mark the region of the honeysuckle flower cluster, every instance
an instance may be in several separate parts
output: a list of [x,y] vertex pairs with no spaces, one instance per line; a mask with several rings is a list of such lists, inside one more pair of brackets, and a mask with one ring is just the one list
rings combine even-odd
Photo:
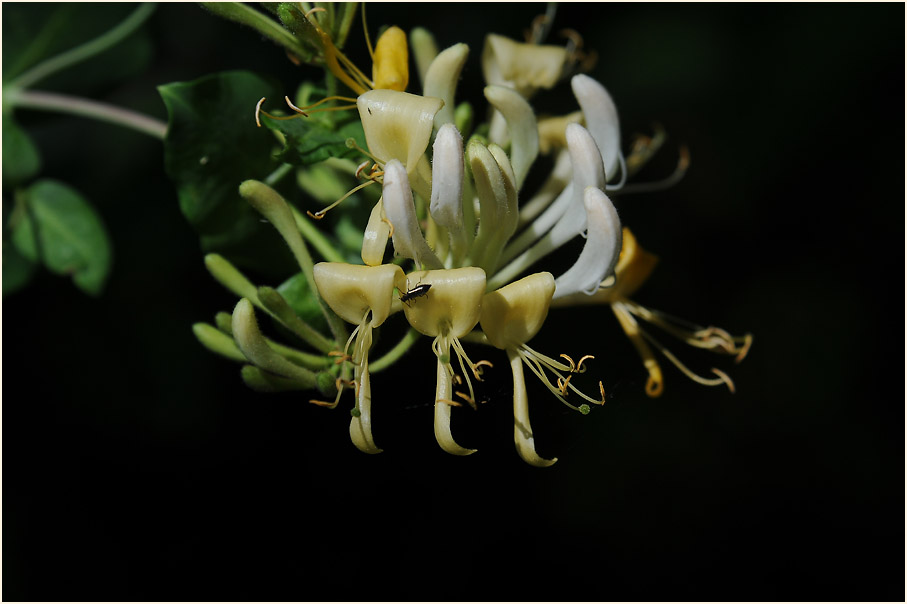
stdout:
[[[655,257],[639,247],[633,234],[622,225],[612,199],[661,143],[656,139],[639,139],[627,158],[622,152],[617,107],[601,83],[575,71],[577,48],[517,42],[491,33],[480,56],[489,118],[487,124],[472,129],[472,107],[456,104],[457,84],[471,49],[460,43],[439,52],[430,33],[418,28],[409,35],[422,86],[419,94],[409,91],[409,47],[403,30],[391,26],[376,42],[370,79],[337,49],[313,13],[305,15],[320,36],[326,67],[355,93],[348,108],[358,112],[367,145],[354,177],[364,181],[356,189],[377,184],[381,193],[363,230],[360,265],[335,260],[313,263],[304,240],[314,238],[313,225],[270,187],[258,181],[245,181],[239,191],[283,236],[312,287],[332,334],[320,334],[295,315],[275,289],[255,287],[219,255],[206,258],[211,274],[241,297],[231,317],[219,317],[218,326],[196,325],[196,334],[210,349],[246,363],[242,375],[247,384],[259,390],[318,390],[334,399],[312,403],[336,408],[346,388],[355,393],[349,434],[356,447],[367,453],[381,453],[372,430],[372,372],[397,360],[408,347],[427,335],[435,359],[434,432],[441,449],[457,456],[476,452],[457,443],[451,427],[453,408],[477,405],[473,383],[495,364],[493,348],[504,352],[513,377],[514,442],[521,459],[537,467],[555,463],[538,455],[529,415],[524,365],[564,404],[583,415],[605,402],[605,386],[600,380],[591,395],[577,386],[593,357],[549,356],[527,345],[542,328],[551,309],[586,304],[609,305],[649,371],[646,393],[657,397],[663,390],[663,375],[653,347],[691,378],[706,385],[733,384],[725,373],[715,369],[713,379],[696,375],[638,324],[639,318],[694,346],[743,359],[752,339],[685,323],[630,300],[655,266]],[[541,119],[533,109],[529,99],[567,79],[575,100],[566,115]],[[269,341],[258,328],[254,308],[272,316],[317,352],[304,352]],[[370,363],[375,330],[390,320],[408,322],[411,331],[389,354]],[[586,241],[571,267],[556,276],[544,269],[541,261],[578,236]],[[553,167],[537,191],[523,187],[541,152],[553,155]],[[295,106],[287,100],[299,120],[315,109]]]

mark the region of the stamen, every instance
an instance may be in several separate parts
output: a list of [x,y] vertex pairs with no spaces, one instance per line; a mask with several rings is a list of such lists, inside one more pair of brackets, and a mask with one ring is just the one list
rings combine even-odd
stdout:
[[363,162],[357,167],[355,174],[355,177],[357,180],[363,177],[361,175],[362,170],[368,166],[371,162],[367,160]]
[[436,402],[444,403],[455,407],[462,407],[462,404],[458,402],[448,399],[440,398],[442,399],[436,399]]
[[317,12],[327,12],[325,8],[323,7],[315,7],[306,12],[304,16],[311,21],[309,18],[311,15]]
[[382,217],[381,220],[382,222],[387,223],[389,227],[389,231],[388,238],[392,238],[394,233],[394,227],[392,223],[385,217]]
[[481,367],[485,366],[493,368],[493,364],[489,361],[485,360],[481,360],[472,366],[473,374],[482,382],[481,376],[483,372],[481,371]]
[[649,375],[646,385],[646,392],[649,397],[659,397],[663,390],[663,380],[661,370],[653,352],[641,335],[638,324],[624,303],[618,303],[611,306],[612,310],[621,326],[640,356]]
[[346,199],[360,190],[376,182],[375,180],[370,180],[357,186],[352,189],[339,199],[330,205],[314,213],[307,210],[307,214],[315,220],[321,220],[326,213],[338,205]]
[[296,66],[300,66],[302,63],[299,58],[294,55],[288,50],[286,50],[285,53],[288,59]]
[[289,97],[285,95],[285,100],[287,104],[291,109],[307,118],[308,114],[294,104],[292,102]]
[[316,405],[329,408],[333,408],[335,407],[337,403],[335,401],[334,403],[316,400],[311,398],[308,402]]
[[261,124],[259,116],[263,102],[266,100],[266,97],[262,97],[256,104],[255,113],[255,119],[257,127],[261,128]]
[[569,382],[572,378],[573,374],[572,373],[564,380],[563,378],[559,377],[557,381],[558,387],[560,391],[563,396],[568,396],[568,390],[567,390]]
[[601,396],[601,400],[600,404],[603,405],[605,404],[606,400],[605,394],[605,390],[602,382],[600,380],[599,383]]
[[346,146],[351,149],[355,149],[364,155],[368,157],[378,166],[382,166],[386,163],[378,158],[368,151],[360,147],[353,138],[348,138],[345,142]]
[[575,371],[576,365],[570,356],[562,353],[558,356],[565,358],[570,364],[569,368],[569,372],[573,373]]
[[371,60],[374,61],[374,50],[370,40],[370,37],[368,31],[366,19],[366,6],[364,2],[361,6],[363,31],[367,47],[369,54]]
[[726,384],[733,393],[734,389],[733,383],[728,376],[716,369],[711,370],[720,377],[713,379],[705,378],[695,373],[687,367],[672,353],[659,343],[650,335],[640,328],[639,333],[658,349],[660,352],[689,378],[700,384],[712,386]]
[[475,400],[466,394],[459,391],[455,391],[454,394],[455,394],[463,399],[475,410],[477,407]]
[[691,158],[689,150],[686,145],[681,145],[678,151],[678,163],[673,173],[663,180],[641,183],[635,183],[625,186],[621,189],[621,193],[632,193],[651,192],[663,190],[675,185],[682,180],[691,163]]
[[753,339],[752,334],[747,334],[743,337],[744,343],[741,348],[740,352],[735,359],[735,362],[738,363],[742,361],[747,355],[751,346]]
[[578,373],[583,373],[587,370],[582,367],[584,361],[587,359],[591,360],[595,358],[593,355],[585,355],[577,362],[576,371]]
[[735,387],[733,382],[727,374],[720,370],[716,368],[712,368],[711,371],[717,375],[727,385],[731,393],[735,393]]

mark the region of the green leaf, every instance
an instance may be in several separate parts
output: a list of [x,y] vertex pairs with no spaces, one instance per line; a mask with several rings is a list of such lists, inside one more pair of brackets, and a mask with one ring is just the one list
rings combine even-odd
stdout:
[[11,117],[4,115],[2,119],[2,152],[3,156],[2,169],[2,180],[4,188],[11,187],[24,183],[36,175],[40,169],[41,163],[41,158],[37,148],[25,131],[16,124]]
[[327,330],[327,324],[314,293],[310,289],[304,274],[300,272],[288,279],[276,288],[281,295],[300,318],[316,330],[323,332]]
[[37,181],[22,194],[21,198],[25,206],[25,211],[13,228],[12,241],[18,251],[27,259],[36,262],[40,261],[52,272],[65,275],[71,275],[75,284],[88,294],[97,295],[101,292],[111,267],[111,246],[108,234],[97,212],[78,192],[62,182],[47,179]]
[[358,150],[349,148],[346,143],[347,139],[352,138],[360,148],[366,148],[364,132],[356,110],[352,109],[349,116],[344,116],[343,120],[336,123],[326,120],[308,118],[301,116],[286,120],[277,120],[262,114],[261,121],[263,125],[284,135],[286,142],[285,148],[278,156],[282,161],[299,166],[309,165],[326,160],[331,157],[346,158],[359,158],[363,155]]
[[34,273],[36,267],[35,263],[22,256],[10,241],[4,240],[2,246],[2,295],[4,297],[24,287],[30,280]]
[[239,184],[248,179],[263,180],[281,164],[271,156],[277,142],[272,132],[256,126],[254,119],[255,105],[262,96],[279,96],[277,86],[249,72],[236,71],[213,74],[188,83],[171,83],[158,88],[170,116],[165,141],[165,168],[176,186],[182,212],[200,236],[203,250],[228,253],[237,264],[244,266],[254,265],[272,251],[279,259],[287,255],[285,247],[269,226],[261,222],[260,217],[238,194]]

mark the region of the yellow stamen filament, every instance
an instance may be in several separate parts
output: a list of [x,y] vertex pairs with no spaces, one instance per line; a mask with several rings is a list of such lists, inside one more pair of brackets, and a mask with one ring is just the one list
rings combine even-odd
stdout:
[[315,220],[321,220],[327,212],[334,208],[346,199],[360,190],[378,181],[371,180],[356,186],[339,199],[330,205],[314,213],[307,211],[307,214]]
[[648,396],[653,397],[659,397],[663,390],[663,379],[661,370],[653,352],[641,335],[637,322],[623,304],[612,304],[612,309],[622,328],[636,349],[649,375],[645,389]]
[[751,334],[746,334],[743,338],[744,341],[739,354],[735,359],[735,362],[738,363],[742,361],[747,355],[752,344],[753,339]]
[[388,224],[389,228],[388,238],[392,238],[394,233],[394,227],[392,223],[385,217],[380,218],[384,223]]
[[370,40],[370,37],[368,31],[366,19],[366,6],[364,2],[361,6],[363,30],[364,35],[366,43],[370,58],[374,61],[374,50]]
[[466,394],[459,391],[455,391],[454,394],[458,396],[467,402],[473,409],[477,409],[477,406],[475,400]]
[[323,7],[315,7],[306,12],[304,16],[311,21],[310,16],[315,13],[318,12],[327,12],[325,8]]
[[[574,392],[588,402],[595,404],[601,404],[601,402],[585,394],[570,383],[570,377],[566,377],[559,371],[569,371],[570,367],[562,364],[544,355],[538,353],[524,344],[515,350],[527,366],[560,401],[572,409],[579,412],[579,408],[567,402],[565,398],[568,389]],[[557,386],[553,385],[545,373],[545,368],[557,377]]]

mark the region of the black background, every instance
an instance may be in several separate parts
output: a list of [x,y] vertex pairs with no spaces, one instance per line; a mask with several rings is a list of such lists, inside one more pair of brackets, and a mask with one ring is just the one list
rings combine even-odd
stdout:
[[[36,136],[45,160],[43,175],[69,181],[96,204],[112,234],[116,263],[104,296],[91,300],[63,279],[44,273],[3,303],[3,599],[15,600],[904,600],[903,330],[904,166],[904,8],[902,4],[628,5],[564,4],[554,28],[573,27],[600,56],[592,75],[605,84],[619,105],[625,139],[657,120],[667,128],[672,142],[638,179],[655,179],[671,170],[674,144],[686,142],[694,160],[685,181],[666,192],[617,198],[622,218],[662,263],[635,299],[684,318],[756,335],[753,351],[739,367],[662,340],[693,368],[723,367],[735,378],[737,393],[694,385],[665,362],[666,389],[659,400],[644,397],[645,373],[607,308],[554,313],[532,346],[549,353],[589,351],[610,403],[585,418],[571,412],[530,381],[531,410],[539,453],[561,460],[550,469],[529,468],[513,452],[509,373],[502,355],[483,389],[491,403],[454,414],[454,435],[480,452],[464,459],[443,454],[432,439],[433,372],[426,339],[397,368],[373,377],[375,438],[385,453],[367,457],[349,443],[347,413],[309,406],[304,395],[258,395],[242,386],[237,366],[203,351],[189,327],[236,303],[205,271],[197,239],[179,212],[173,187],[163,173],[160,142],[135,133],[77,118],[21,113],[21,120]],[[95,97],[165,118],[154,86],[226,69],[250,69],[275,76],[291,90],[312,72],[291,66],[283,52],[251,31],[210,16],[193,4],[165,4],[145,26],[154,50],[141,76],[92,92]],[[544,4],[371,5],[368,25],[427,26],[442,47],[465,40],[473,50],[461,84],[462,98],[481,99],[480,48],[486,31],[518,38]],[[540,108],[564,113],[575,106],[567,84],[537,97]],[[363,56],[358,25],[351,36],[351,53]]]

